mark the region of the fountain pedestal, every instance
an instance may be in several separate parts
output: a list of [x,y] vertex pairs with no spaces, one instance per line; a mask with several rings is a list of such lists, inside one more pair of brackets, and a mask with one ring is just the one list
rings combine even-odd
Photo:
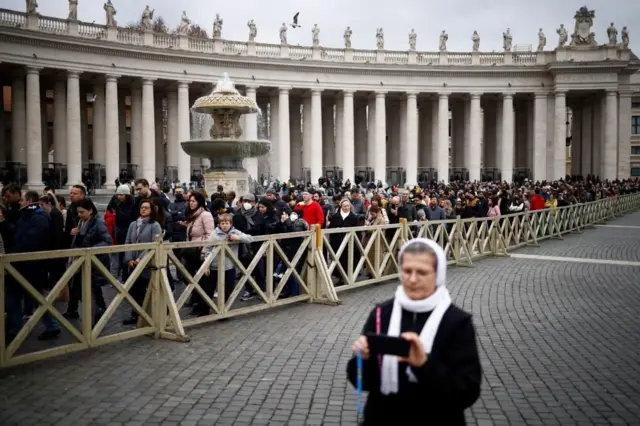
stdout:
[[225,193],[234,192],[239,196],[241,196],[249,192],[249,174],[245,171],[222,171],[208,170],[203,174],[204,176],[205,189],[209,195],[217,192],[218,185],[222,185]]

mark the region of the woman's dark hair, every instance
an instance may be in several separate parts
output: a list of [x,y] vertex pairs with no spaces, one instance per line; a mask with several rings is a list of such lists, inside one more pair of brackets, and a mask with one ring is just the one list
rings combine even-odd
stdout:
[[269,199],[265,198],[261,198],[259,202],[259,204],[265,206],[265,209],[266,207],[268,213],[272,213],[274,209],[274,207],[272,203]]
[[91,211],[91,215],[95,216],[99,213],[94,203],[90,199],[86,198],[84,198],[76,203],[76,208],[82,208],[86,210]]
[[382,210],[381,209],[378,205],[374,205],[370,207],[369,212],[372,213],[378,213]]
[[108,204],[106,208],[107,211],[115,211],[117,207],[117,201],[112,199]]
[[190,205],[187,206],[188,210],[188,214],[187,215],[189,219],[199,208],[207,209],[206,208],[206,201],[204,197],[201,193],[197,192],[193,192],[190,197],[188,201],[192,198],[196,200],[198,205],[197,205],[196,209],[191,209]]
[[66,202],[63,196],[58,194],[57,193],[56,198],[60,207],[65,207],[66,209]]
[[55,206],[55,204],[56,204],[53,196],[49,194],[44,195],[40,196],[39,200],[40,202],[44,202],[48,204]]
[[156,222],[160,222],[160,217],[159,208],[151,199],[145,198],[147,199],[142,199],[139,203],[138,208],[140,208],[145,203],[150,205],[150,213],[148,217],[150,223]]
[[226,205],[225,200],[219,197],[212,200],[212,209],[215,213],[216,212],[220,210],[225,210],[226,212]]

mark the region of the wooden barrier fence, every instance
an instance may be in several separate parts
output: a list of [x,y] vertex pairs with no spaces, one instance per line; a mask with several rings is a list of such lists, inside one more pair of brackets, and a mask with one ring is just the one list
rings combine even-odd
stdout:
[[[463,219],[320,230],[314,227],[310,231],[260,236],[250,246],[252,253],[243,256],[236,254],[238,246],[225,242],[154,243],[20,254],[0,255],[0,306],[17,301],[16,294],[33,299],[37,307],[11,342],[7,341],[5,315],[0,315],[0,367],[9,367],[145,335],[184,342],[190,340],[184,328],[298,302],[340,304],[338,294],[343,290],[399,279],[397,254],[402,244],[413,238],[422,237],[437,241],[444,249],[449,265],[472,266],[475,260],[488,256],[508,256],[508,251],[524,245],[537,245],[546,238],[562,238],[566,233],[580,232],[598,223],[640,209],[640,193],[560,208],[506,215],[497,218]],[[67,261],[67,270],[47,294],[38,290],[41,283],[31,282],[25,277],[31,268],[43,268],[46,262],[56,259]],[[132,251],[144,251],[141,260],[123,283],[102,262],[102,257]],[[60,311],[65,303],[56,301],[61,293],[72,282],[82,287],[81,310],[79,320],[66,319]],[[58,322],[66,337],[44,342],[35,340],[40,321],[46,313]],[[186,250],[210,247],[211,251],[194,270],[186,267],[181,256]],[[109,300],[105,312],[97,319],[92,304],[96,280],[104,282],[101,288]],[[137,303],[130,291],[141,276],[150,276],[143,304]],[[127,305],[139,319],[134,329],[122,327],[120,323]],[[225,286],[225,270],[237,270],[238,278],[233,285]],[[189,315],[187,304],[195,299],[201,304],[199,315]],[[184,284],[174,290],[169,276],[172,268]],[[249,301],[238,300],[244,289],[251,289],[258,297]]]

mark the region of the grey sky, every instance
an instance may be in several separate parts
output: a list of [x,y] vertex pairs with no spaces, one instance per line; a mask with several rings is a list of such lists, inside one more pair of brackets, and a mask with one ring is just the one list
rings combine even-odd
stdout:
[[[226,1],[180,0],[111,0],[117,10],[118,25],[122,25],[138,19],[147,3],[173,27],[178,25],[182,10],[195,22],[205,28],[210,36],[215,12],[219,13],[224,21],[222,36],[226,39],[243,41],[248,39],[247,21],[253,17],[258,27],[258,42],[279,43],[278,31],[283,21],[290,23],[295,12],[300,12],[299,22],[302,28],[288,30],[289,44],[311,45],[311,28],[315,23],[319,24],[321,45],[328,47],[343,47],[343,32],[347,25],[353,29],[352,47],[363,49],[375,49],[375,28],[383,26],[385,34],[385,48],[392,50],[408,50],[408,32],[414,27],[418,35],[417,50],[437,51],[439,33],[444,29],[449,35],[448,51],[471,51],[471,37],[473,30],[477,30],[481,38],[480,51],[502,50],[502,32],[511,27],[514,44],[531,44],[534,50],[538,44],[537,31],[542,27],[547,37],[547,49],[555,47],[557,40],[556,30],[562,22],[571,34],[573,28],[575,12],[585,1],[532,0],[484,0],[477,2],[466,0],[446,0],[438,3],[422,0],[234,0]],[[637,54],[640,49],[640,0],[592,0],[586,5],[597,13],[594,28],[597,42],[602,45],[607,41],[606,30],[610,22],[614,22],[620,34],[623,26],[628,26],[632,47]],[[99,23],[105,23],[103,7],[105,0],[79,0],[78,11],[80,20]],[[68,0],[40,0],[39,13],[66,18],[68,10]],[[0,7],[25,11],[25,0],[0,0]]]

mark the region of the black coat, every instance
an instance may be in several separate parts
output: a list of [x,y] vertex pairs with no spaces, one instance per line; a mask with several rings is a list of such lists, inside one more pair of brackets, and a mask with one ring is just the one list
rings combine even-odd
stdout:
[[[380,369],[377,357],[364,361],[363,370],[363,389],[369,393],[364,413],[365,425],[465,425],[464,410],[472,405],[479,397],[482,377],[482,372],[476,342],[475,331],[469,314],[452,304],[443,316],[427,361],[423,367],[411,368],[419,383],[409,382],[406,373],[407,364],[403,363],[399,364],[399,393],[390,395],[383,395],[380,391]],[[403,310],[401,326],[401,332],[413,331],[419,335],[431,312],[414,314]],[[393,298],[379,305],[381,310],[381,330],[388,330],[393,304]],[[362,334],[376,332],[376,308],[370,314],[363,329]],[[355,386],[357,382],[357,367],[355,357],[349,361],[347,368],[348,379]]]
[[[330,222],[328,228],[329,229],[348,227],[355,227],[359,226],[358,216],[351,212],[343,219],[339,211],[331,216]],[[338,250],[346,234],[344,233],[335,233],[329,235],[329,239],[331,246],[334,251]],[[347,251],[345,248],[345,252]]]

